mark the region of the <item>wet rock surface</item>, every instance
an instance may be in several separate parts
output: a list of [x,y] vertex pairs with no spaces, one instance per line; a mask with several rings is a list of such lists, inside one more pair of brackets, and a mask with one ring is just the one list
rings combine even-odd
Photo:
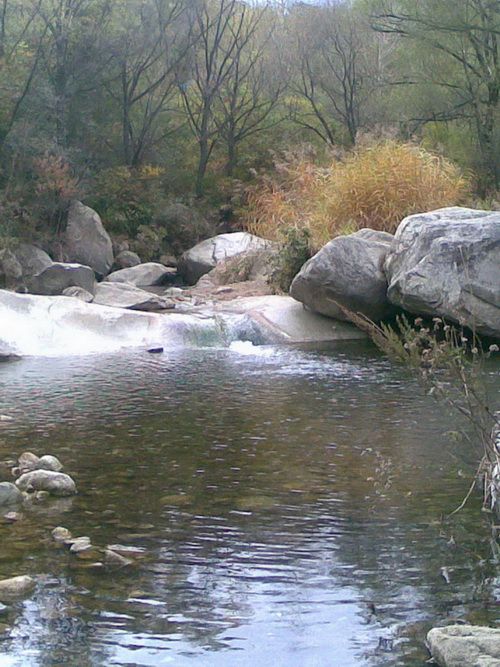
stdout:
[[35,580],[30,576],[26,575],[23,575],[0,580],[0,602],[5,603],[25,596],[32,591],[36,584]]
[[16,481],[17,487],[22,491],[32,492],[35,491],[46,491],[55,496],[71,496],[77,493],[76,485],[73,479],[67,474],[50,470],[35,470],[22,474]]
[[429,649],[434,660],[441,667],[500,667],[500,630],[486,627],[466,625],[453,625],[441,628],[434,628],[427,634],[427,641]]
[[0,482],[0,506],[14,504],[22,502],[23,498],[22,492],[19,490],[15,484],[8,482]]

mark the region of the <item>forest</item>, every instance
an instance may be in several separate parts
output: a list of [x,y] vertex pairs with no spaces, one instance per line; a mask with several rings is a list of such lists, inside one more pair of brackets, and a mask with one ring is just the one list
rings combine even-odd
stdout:
[[303,183],[311,164],[318,170],[363,148],[414,146],[447,167],[445,177],[461,181],[450,202],[463,197],[465,181],[468,196],[493,203],[500,180],[499,124],[500,70],[500,5],[490,0],[353,0],[313,4],[280,2],[253,3],[236,0],[0,0],[0,237],[4,239],[57,235],[69,200],[79,198],[97,209],[110,232],[154,243],[150,229],[167,228],[173,205],[194,207],[217,223],[244,224],[246,207],[285,172]]

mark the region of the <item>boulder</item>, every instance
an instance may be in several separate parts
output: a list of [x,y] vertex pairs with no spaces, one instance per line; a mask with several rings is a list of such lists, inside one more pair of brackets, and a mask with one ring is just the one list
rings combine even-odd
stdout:
[[393,316],[396,310],[387,300],[387,282],[383,269],[384,262],[394,237],[388,233],[365,229],[349,235],[337,237],[325,245],[319,252],[306,262],[294,279],[290,287],[290,295],[314,312],[343,320],[347,319],[337,303],[351,311],[362,314],[374,321],[378,321]]
[[69,297],[76,298],[86,303],[91,303],[94,299],[94,294],[88,291],[81,287],[77,286],[70,286],[63,290],[62,295]]
[[23,279],[24,278],[39,274],[52,264],[52,259],[45,251],[32,244],[23,243],[13,250],[15,256],[22,268]]
[[94,272],[90,267],[79,264],[58,263],[54,263],[40,273],[28,279],[27,284],[28,291],[33,294],[44,295],[61,295],[66,288],[73,286],[80,287],[92,294],[95,288],[95,277]]
[[151,312],[168,309],[175,307],[175,302],[171,299],[148,292],[132,285],[123,283],[101,282],[96,287],[95,297],[93,302],[96,304],[127,309]]
[[8,249],[0,250],[0,283],[9,286],[14,285],[21,280],[23,273],[22,267],[18,260],[13,253],[13,252]]
[[73,201],[69,208],[67,225],[63,237],[63,247],[66,258],[70,262],[83,264],[92,268],[98,276],[104,276],[108,274],[113,264],[113,251],[111,239],[104,228],[99,215],[91,208],[78,201]]
[[46,491],[55,496],[69,496],[77,494],[75,481],[67,474],[50,470],[35,470],[22,474],[16,481],[17,487],[22,491]]
[[199,278],[213,269],[220,261],[238,254],[252,250],[264,250],[272,246],[271,242],[245,232],[236,232],[232,233],[222,234],[203,241],[184,253],[179,260],[178,269],[179,274],[184,277],[189,284],[195,284]]
[[49,470],[57,472],[61,471],[64,467],[57,457],[50,455],[42,455],[36,464],[35,469],[40,470]]
[[0,505],[4,505],[13,504],[17,503],[22,502],[23,497],[21,491],[13,483],[7,482],[0,482]]
[[9,602],[22,597],[29,593],[34,588],[36,583],[34,579],[27,575],[23,575],[1,580],[0,581],[0,602]]
[[270,285],[278,262],[279,252],[277,245],[263,250],[252,250],[240,253],[220,260],[215,267],[198,281],[197,286],[204,280],[209,279],[213,285],[226,285],[239,282],[248,281],[259,281]]
[[115,257],[114,261],[113,268],[117,270],[122,269],[133,267],[141,264],[141,260],[138,254],[129,250],[124,250]]
[[441,317],[474,329],[479,332],[494,337],[500,336],[500,212],[493,212],[454,207],[407,217],[398,228],[384,267],[389,282],[388,295],[391,302],[408,310],[413,313]]
[[170,267],[166,267],[161,264],[153,262],[147,262],[128,268],[121,269],[110,274],[104,279],[104,282],[121,283],[127,283],[133,286],[139,287],[154,286],[164,284],[176,275],[176,270]]
[[445,627],[431,629],[427,636],[427,643],[433,659],[442,667],[500,667],[500,629],[494,629],[486,627],[466,625],[452,625]]

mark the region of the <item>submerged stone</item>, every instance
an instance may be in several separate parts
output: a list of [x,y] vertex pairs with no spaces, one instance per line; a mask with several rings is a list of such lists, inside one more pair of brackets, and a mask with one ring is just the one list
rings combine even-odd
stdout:
[[23,575],[1,580],[0,581],[0,602],[7,602],[24,596],[32,590],[35,586],[35,580],[31,577],[27,575]]

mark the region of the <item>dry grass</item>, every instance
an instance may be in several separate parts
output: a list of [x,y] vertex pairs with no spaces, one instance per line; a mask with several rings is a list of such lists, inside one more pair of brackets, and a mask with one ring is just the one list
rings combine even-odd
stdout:
[[268,238],[279,239],[281,230],[293,227],[309,229],[314,249],[318,249],[333,237],[365,227],[393,232],[404,217],[411,214],[463,203],[470,191],[469,182],[451,162],[411,144],[388,141],[383,143],[361,146],[342,159],[334,159],[326,169],[315,166],[310,160],[291,158],[276,167],[276,175],[265,177],[247,192],[248,207],[244,217],[245,226],[253,233]]

